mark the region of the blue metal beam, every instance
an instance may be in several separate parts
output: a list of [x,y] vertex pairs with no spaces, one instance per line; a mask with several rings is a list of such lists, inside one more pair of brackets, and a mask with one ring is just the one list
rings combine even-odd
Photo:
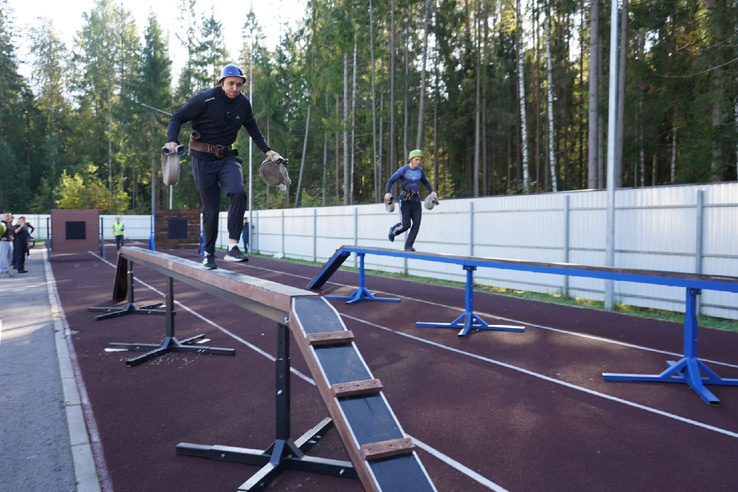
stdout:
[[473,272],[478,267],[483,267],[559,275],[575,276],[687,288],[684,328],[684,357],[678,361],[667,361],[667,370],[657,375],[604,373],[603,378],[608,381],[638,381],[686,383],[693,390],[710,406],[720,406],[720,400],[706,388],[705,384],[724,385],[738,385],[738,379],[722,379],[697,358],[697,320],[696,299],[703,289],[738,293],[738,277],[701,275],[678,272],[632,269],[562,263],[551,263],[493,258],[474,257],[352,246],[341,246],[307,288],[314,289],[320,288],[352,252],[360,257],[359,288],[351,297],[343,297],[351,304],[364,300],[392,300],[376,298],[365,289],[364,255],[369,254],[461,265],[467,272],[465,295],[465,313],[451,323],[415,323],[419,327],[444,327],[461,328],[458,337],[464,337],[473,329],[523,331],[523,327],[500,325],[491,327],[473,312]]

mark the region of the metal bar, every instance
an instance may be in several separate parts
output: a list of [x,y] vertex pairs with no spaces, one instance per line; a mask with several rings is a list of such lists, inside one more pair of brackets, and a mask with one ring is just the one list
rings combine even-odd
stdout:
[[411,252],[380,248],[342,246],[338,252],[355,253],[360,252],[382,256],[390,256],[453,264],[550,274],[575,276],[671,286],[714,290],[732,292],[738,292],[738,277],[701,275],[688,273],[637,269],[626,269],[565,263],[540,262],[494,258],[472,257],[433,253]]
[[458,334],[458,338],[464,338],[472,329],[479,330],[508,331],[523,332],[525,327],[510,325],[489,325],[473,312],[473,273],[477,267],[466,265],[463,267],[466,271],[465,300],[465,313],[452,322],[448,323],[416,322],[416,327],[437,327],[460,328],[461,330]]
[[[564,201],[564,215],[563,248],[563,263],[569,263],[570,243],[569,239],[570,231],[570,198],[568,194],[563,195]],[[563,276],[562,295],[568,298],[569,288],[569,277],[566,275]]]
[[400,299],[382,298],[378,298],[366,289],[365,284],[365,278],[364,253],[357,253],[359,260],[359,285],[358,289],[348,296],[323,296],[327,299],[348,299],[347,304],[351,305],[366,300],[373,301],[396,302],[400,302]]
[[[702,274],[703,252],[703,230],[704,208],[704,195],[703,190],[697,190],[696,217],[696,226],[695,263],[695,274]],[[701,305],[700,298],[697,298],[696,311],[698,317],[701,310],[700,303]]]
[[144,266],[191,286],[278,322],[283,322],[289,312],[292,298],[303,296],[317,296],[312,292],[226,270],[205,271],[197,263],[158,252],[153,252],[136,247],[122,247],[121,256],[130,261],[135,261]]
[[168,276],[166,278],[167,291],[166,296],[166,337],[174,337],[175,335],[173,303],[174,305],[173,281],[172,277]]
[[290,410],[290,374],[289,329],[285,323],[278,323],[278,337],[277,356],[275,364],[276,368],[276,440],[286,440],[290,438],[291,433]]

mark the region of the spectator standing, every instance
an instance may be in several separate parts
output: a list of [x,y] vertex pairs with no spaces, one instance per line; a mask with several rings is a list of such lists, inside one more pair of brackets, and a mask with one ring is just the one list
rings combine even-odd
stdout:
[[25,217],[21,216],[18,220],[17,224],[13,227],[13,233],[14,237],[13,242],[14,245],[13,250],[13,259],[14,267],[18,273],[28,273],[25,269],[25,257],[28,250],[28,240],[30,233],[26,224]]
[[[242,235],[242,239],[244,247],[244,253],[248,252],[249,238],[250,233],[249,232],[249,223],[248,216],[244,216],[243,223]],[[253,225],[250,229],[253,230]]]

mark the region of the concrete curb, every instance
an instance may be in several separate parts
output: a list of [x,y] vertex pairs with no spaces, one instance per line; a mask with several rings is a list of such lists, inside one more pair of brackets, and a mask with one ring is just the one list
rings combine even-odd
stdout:
[[100,492],[101,488],[97,473],[80,394],[69,348],[68,341],[70,334],[59,306],[54,277],[45,251],[43,256],[51,318],[54,325],[55,339],[66,413],[74,469],[78,492]]

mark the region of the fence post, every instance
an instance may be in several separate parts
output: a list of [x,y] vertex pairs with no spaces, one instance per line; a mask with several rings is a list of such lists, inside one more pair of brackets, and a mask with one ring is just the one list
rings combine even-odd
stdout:
[[317,260],[317,208],[313,208],[313,232],[314,230],[313,239],[313,261],[316,262]]
[[252,234],[252,240],[255,244],[251,244],[252,252],[256,250],[257,253],[260,253],[259,244],[260,222],[259,224],[259,211],[256,212],[251,215],[254,219],[255,224],[251,224],[252,230],[256,230],[256,234]]
[[281,253],[284,258],[285,252],[285,211],[284,208],[281,212]]
[[[354,246],[358,246],[358,207],[354,207]],[[358,269],[358,255],[354,255],[354,267]]]
[[474,256],[474,202],[470,200],[469,215],[469,228],[470,232],[469,241],[469,256]]
[[[564,195],[564,215],[563,260],[564,263],[570,263],[569,254],[569,250],[570,246],[569,242],[570,226],[570,195]],[[568,297],[569,283],[569,275],[563,275],[562,297]]]
[[[696,203],[696,235],[695,258],[695,274],[702,274],[703,252],[703,240],[704,218],[704,190],[697,190]],[[696,297],[696,308],[695,312],[698,317],[701,311],[701,295]]]

